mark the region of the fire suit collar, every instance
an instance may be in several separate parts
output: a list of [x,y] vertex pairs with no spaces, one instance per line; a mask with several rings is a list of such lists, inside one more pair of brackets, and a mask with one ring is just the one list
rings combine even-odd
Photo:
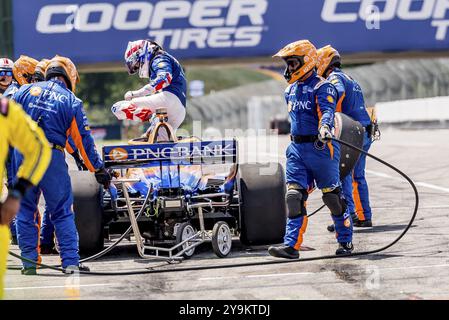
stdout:
[[310,83],[316,78],[317,74],[314,70],[309,77],[303,81],[298,81],[297,83],[300,85],[306,85]]

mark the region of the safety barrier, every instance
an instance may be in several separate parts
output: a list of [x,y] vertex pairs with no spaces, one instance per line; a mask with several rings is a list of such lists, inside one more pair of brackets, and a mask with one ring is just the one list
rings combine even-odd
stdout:
[[442,97],[426,98],[376,103],[375,109],[379,123],[394,123],[417,122],[432,122],[436,121],[443,122],[449,120],[449,96]]

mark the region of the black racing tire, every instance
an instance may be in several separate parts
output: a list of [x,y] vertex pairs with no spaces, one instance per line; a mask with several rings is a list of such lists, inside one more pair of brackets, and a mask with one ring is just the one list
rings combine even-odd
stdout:
[[[192,235],[196,232],[194,228],[190,222],[184,222],[179,225],[179,226],[176,232],[176,244],[178,244],[182,242],[185,238]],[[185,259],[189,259],[193,256],[195,251],[195,247],[194,247],[189,250],[183,253],[182,255]],[[178,247],[178,252],[179,252],[183,250],[183,246],[182,245],[179,249]]]
[[239,166],[239,179],[240,211],[240,240],[245,245],[261,245],[278,243],[282,242],[285,231],[286,215],[285,193],[286,191],[284,170],[281,164],[277,163],[270,163],[270,168],[275,165],[276,169],[276,174],[265,175],[261,174],[262,170],[267,170],[268,165],[254,164],[243,164]]
[[103,228],[102,221],[102,199],[103,189],[97,182],[93,173],[86,171],[69,171],[72,186],[73,196],[73,207],[75,215],[75,221],[79,237],[79,246],[80,254],[84,255],[89,254],[96,253],[102,250],[104,246]]
[[213,250],[216,255],[221,258],[228,256],[231,251],[232,245],[232,235],[228,224],[224,221],[218,221],[214,226],[212,232],[212,237],[211,241]]

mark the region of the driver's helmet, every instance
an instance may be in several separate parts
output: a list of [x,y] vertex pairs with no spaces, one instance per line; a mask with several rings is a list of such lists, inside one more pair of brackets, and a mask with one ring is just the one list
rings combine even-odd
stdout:
[[125,52],[124,57],[126,66],[129,74],[131,75],[137,73],[139,70],[139,76],[142,78],[148,78],[150,75],[149,65],[158,52],[162,50],[161,46],[155,42],[150,40],[139,40],[137,41],[130,41]]

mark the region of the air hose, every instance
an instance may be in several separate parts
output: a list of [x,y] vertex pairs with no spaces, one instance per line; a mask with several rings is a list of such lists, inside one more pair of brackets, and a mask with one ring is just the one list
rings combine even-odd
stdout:
[[[412,180],[404,173],[389,163],[351,144],[336,138],[332,138],[330,139],[359,152],[390,168],[400,174],[411,186],[413,190],[415,198],[415,204],[413,213],[406,227],[398,237],[388,244],[380,248],[364,251],[350,253],[339,255],[328,255],[288,260],[274,260],[258,262],[237,263],[233,264],[190,267],[185,267],[166,269],[152,269],[136,270],[112,272],[78,271],[80,274],[101,275],[107,276],[149,274],[162,273],[203,270],[232,268],[254,266],[294,263],[342,258],[347,258],[361,256],[378,253],[386,250],[396,244],[408,231],[411,227],[416,217],[419,204],[419,195],[416,187]],[[17,258],[30,263],[37,264],[36,262],[20,256],[11,252],[8,253]],[[48,268],[55,270],[64,272],[64,269],[57,267],[39,264],[39,267]],[[322,209],[320,208],[315,211],[317,212]],[[103,253],[106,249],[102,251]]]

